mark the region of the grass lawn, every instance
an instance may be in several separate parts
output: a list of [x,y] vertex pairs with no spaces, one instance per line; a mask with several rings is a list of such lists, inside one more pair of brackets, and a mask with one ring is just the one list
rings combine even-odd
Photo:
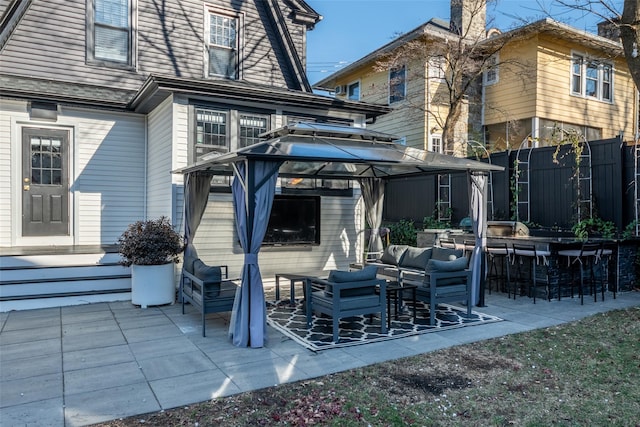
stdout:
[[396,360],[314,379],[232,396],[181,408],[104,423],[99,426],[252,426],[256,425],[391,426],[635,426],[640,426],[640,307],[596,315],[576,322],[451,348],[418,356]]

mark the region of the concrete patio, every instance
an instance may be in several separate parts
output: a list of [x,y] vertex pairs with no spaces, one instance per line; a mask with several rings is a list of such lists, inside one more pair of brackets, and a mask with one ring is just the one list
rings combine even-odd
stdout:
[[213,398],[316,377],[331,373],[481,340],[564,323],[600,312],[640,305],[640,292],[619,293],[615,301],[608,292],[604,302],[586,298],[582,307],[578,298],[547,302],[539,299],[535,306],[530,298],[507,299],[506,294],[494,293],[487,296],[487,306],[477,310],[501,317],[506,321],[427,334],[389,341],[313,353],[269,327],[268,346],[258,349],[234,347],[227,338],[228,316],[211,316],[207,324],[207,338],[201,337],[200,316],[193,310],[182,316],[180,304],[144,309],[134,307],[129,301],[16,311],[0,313],[0,426],[79,426],[191,404]]

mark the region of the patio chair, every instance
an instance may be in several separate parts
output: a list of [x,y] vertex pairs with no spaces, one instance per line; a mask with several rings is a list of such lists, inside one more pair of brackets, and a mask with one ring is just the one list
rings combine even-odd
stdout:
[[376,278],[377,266],[368,266],[361,270],[349,272],[332,270],[326,280],[313,277],[307,278],[305,288],[307,298],[305,299],[307,320],[307,326],[311,327],[313,312],[325,314],[332,317],[333,342],[339,342],[339,319],[354,316],[379,314],[381,333],[387,334],[386,309],[386,280]]
[[182,314],[185,314],[185,302],[189,303],[200,311],[202,323],[202,336],[206,337],[206,315],[210,313],[225,312],[232,310],[238,286],[234,282],[227,280],[223,280],[228,278],[228,266],[208,266],[198,258],[185,256],[182,272],[180,287],[180,296],[182,303]]
[[458,302],[465,303],[467,307],[467,317],[471,316],[472,305],[471,296],[471,271],[467,267],[467,258],[464,256],[453,260],[445,261],[433,259],[429,260],[426,267],[424,281],[416,290],[416,299],[429,304],[430,317],[429,324],[433,326],[435,324],[437,305],[446,302]]

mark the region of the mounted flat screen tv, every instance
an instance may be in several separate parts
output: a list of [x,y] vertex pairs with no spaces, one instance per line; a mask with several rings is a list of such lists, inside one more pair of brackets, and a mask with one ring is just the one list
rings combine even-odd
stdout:
[[321,200],[320,196],[276,195],[273,202],[270,218],[265,237],[263,241],[263,245],[279,246],[282,245],[311,245],[320,244],[320,214]]

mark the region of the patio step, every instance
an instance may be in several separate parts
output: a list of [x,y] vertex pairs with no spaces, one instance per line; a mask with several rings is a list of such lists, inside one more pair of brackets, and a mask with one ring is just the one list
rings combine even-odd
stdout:
[[56,299],[68,297],[96,296],[114,294],[125,294],[130,292],[131,286],[131,277],[130,268],[118,264],[119,257],[117,253],[93,250],[89,253],[83,253],[79,250],[61,254],[44,250],[40,254],[31,250],[26,253],[14,253],[0,256],[0,303],[30,300],[32,305],[39,300]]

